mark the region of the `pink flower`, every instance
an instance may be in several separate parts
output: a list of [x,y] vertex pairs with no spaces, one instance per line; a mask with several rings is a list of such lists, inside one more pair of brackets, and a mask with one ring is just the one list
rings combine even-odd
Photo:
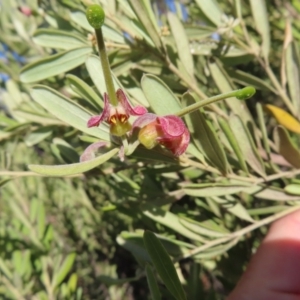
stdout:
[[91,117],[88,122],[87,126],[90,127],[99,126],[100,123],[106,121],[110,126],[110,131],[112,135],[121,136],[125,134],[126,132],[130,131],[132,127],[128,120],[130,116],[140,116],[146,113],[147,109],[141,106],[132,107],[129,102],[124,92],[119,88],[116,93],[117,98],[119,102],[117,106],[110,104],[108,95],[105,92],[104,97],[104,108],[102,114],[95,116]]
[[190,136],[189,132],[184,123],[180,118],[174,115],[169,115],[161,117],[151,113],[147,113],[137,119],[133,124],[133,130],[136,128],[140,128],[138,135],[138,138],[141,144],[143,144],[147,149],[151,149],[159,144],[163,146],[172,152],[174,156],[178,157],[185,152],[188,146],[190,140]]
[[19,9],[24,15],[29,16],[32,14],[32,11],[30,7],[26,6],[22,6],[20,7],[19,8]]

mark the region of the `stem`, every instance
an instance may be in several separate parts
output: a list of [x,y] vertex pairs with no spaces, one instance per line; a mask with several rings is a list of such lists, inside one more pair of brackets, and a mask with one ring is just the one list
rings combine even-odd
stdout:
[[214,246],[224,243],[233,239],[238,239],[242,236],[260,227],[268,224],[289,214],[294,212],[295,211],[300,209],[300,205],[289,208],[283,211],[271,216],[261,220],[242,229],[232,233],[227,236],[208,242],[207,243],[192,250],[188,253],[181,256],[176,259],[175,261],[179,261],[179,260],[188,258],[197,254]]
[[233,91],[215,96],[214,96],[198,102],[189,106],[184,108],[175,114],[176,115],[179,117],[181,117],[187,114],[197,110],[202,107],[213,103],[227,98],[234,97],[235,97],[237,92],[241,90],[235,90]]
[[270,67],[268,63],[264,64],[261,64],[265,66],[265,70],[274,86],[277,90],[283,101],[292,114],[296,117],[296,112],[294,107],[289,98],[286,94],[284,90],[280,84],[274,73]]
[[[195,82],[191,80],[187,80],[185,76],[179,70],[170,60],[168,56],[167,56],[162,60],[164,60],[170,70],[171,71],[187,85],[187,87],[194,91],[201,99],[204,99],[208,97],[198,88],[198,87]],[[212,105],[210,108],[216,113],[221,116],[225,117],[227,120],[227,115],[217,106],[216,105]]]
[[106,87],[109,98],[110,101],[112,105],[116,106],[118,105],[118,101],[116,95],[112,77],[108,59],[104,42],[103,35],[101,28],[97,29],[95,29],[95,33],[99,50],[99,54],[102,66]]

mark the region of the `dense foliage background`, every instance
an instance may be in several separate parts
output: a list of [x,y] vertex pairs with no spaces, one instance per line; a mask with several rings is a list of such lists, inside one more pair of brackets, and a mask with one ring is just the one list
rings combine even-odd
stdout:
[[[144,229],[155,232],[172,259],[188,299],[223,299],[234,286],[272,221],[298,208],[300,204],[300,154],[299,150],[300,116],[300,1],[268,0],[196,0],[192,1],[78,0],[0,1],[0,198],[0,298],[8,299],[152,299],[146,277],[154,273],[162,299],[174,299],[155,272],[143,242]],[[99,161],[95,168],[83,173],[80,168],[66,174],[67,166],[54,169],[50,166],[78,163],[79,157],[88,145],[97,140],[110,140],[107,127],[88,129],[85,124],[90,115],[100,113],[103,107],[102,97],[105,87],[92,29],[85,19],[86,6],[93,3],[101,4],[107,14],[103,29],[111,67],[119,85],[124,87],[134,104],[144,105],[158,114],[174,113],[174,108],[249,85],[256,87],[257,95],[244,102],[231,97],[184,117],[192,137],[187,153],[178,159],[162,149],[146,150],[141,147],[122,162],[116,153],[108,162]]]

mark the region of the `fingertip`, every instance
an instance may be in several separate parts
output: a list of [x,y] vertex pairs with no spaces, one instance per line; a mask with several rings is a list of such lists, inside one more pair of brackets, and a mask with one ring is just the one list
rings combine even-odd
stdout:
[[285,298],[279,298],[285,295],[290,295],[290,299],[295,299],[292,297],[300,297],[300,278],[299,274],[300,266],[300,209],[274,223],[271,227],[266,237],[257,251],[251,260],[247,269],[235,289],[227,300],[258,299],[287,299]]

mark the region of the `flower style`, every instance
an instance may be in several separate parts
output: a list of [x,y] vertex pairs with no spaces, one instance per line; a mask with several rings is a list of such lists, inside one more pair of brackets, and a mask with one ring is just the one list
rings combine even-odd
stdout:
[[163,146],[172,152],[174,156],[178,157],[185,152],[188,146],[190,140],[190,136],[189,132],[184,123],[180,118],[174,115],[169,115],[160,117],[156,115],[151,113],[147,113],[140,117],[133,123],[132,130],[136,128],[140,128],[138,135],[138,138],[141,144],[143,144],[147,149],[151,149],[159,144]]
[[139,116],[144,115],[148,110],[144,107],[140,106],[132,107],[128,100],[128,99],[122,89],[118,89],[116,93],[117,98],[119,102],[117,106],[110,105],[108,94],[104,93],[104,108],[102,114],[96,116],[92,116],[89,120],[87,126],[92,127],[99,126],[100,123],[104,121],[110,124],[110,134],[117,136],[123,136],[126,132],[130,131],[132,127],[128,120],[130,116]]

